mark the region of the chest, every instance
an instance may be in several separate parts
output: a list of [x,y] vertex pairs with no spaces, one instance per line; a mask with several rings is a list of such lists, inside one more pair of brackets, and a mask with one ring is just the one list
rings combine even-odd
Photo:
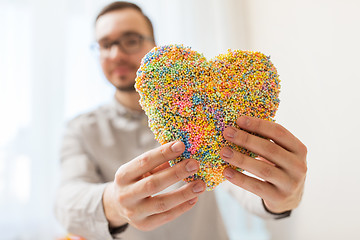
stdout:
[[96,164],[98,167],[99,174],[102,176],[104,181],[112,181],[117,170],[120,166],[132,160],[138,156],[160,145],[154,138],[153,134],[147,126],[142,125],[131,129],[123,128],[111,128],[106,131],[99,131],[96,137],[92,138],[95,140],[88,144],[87,148]]

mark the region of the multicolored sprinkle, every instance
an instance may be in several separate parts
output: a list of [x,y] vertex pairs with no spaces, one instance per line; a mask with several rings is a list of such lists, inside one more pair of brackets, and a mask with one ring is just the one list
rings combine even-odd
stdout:
[[230,50],[225,54],[221,54],[208,62],[202,54],[182,45],[167,45],[153,48],[142,60],[141,65],[137,73],[136,88],[140,95],[140,103],[149,119],[149,125],[157,140],[162,144],[176,140],[181,140],[185,145],[185,150],[180,157],[170,162],[171,166],[185,159],[192,158],[200,161],[200,169],[196,174],[184,180],[189,182],[201,178],[206,184],[208,190],[214,189],[217,185],[225,180],[221,172],[230,165],[222,160],[218,152],[225,146],[229,146],[234,149],[255,158],[255,154],[226,141],[223,137],[222,133],[225,127],[230,126],[238,127],[235,122],[240,115],[246,115],[272,121],[279,104],[280,83],[276,69],[267,56],[259,52],[235,50]]

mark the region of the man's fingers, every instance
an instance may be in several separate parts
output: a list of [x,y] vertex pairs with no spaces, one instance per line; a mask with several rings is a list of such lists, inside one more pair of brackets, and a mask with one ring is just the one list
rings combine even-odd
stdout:
[[170,192],[158,195],[144,201],[141,211],[147,215],[152,215],[157,214],[168,211],[175,207],[196,197],[204,191],[206,187],[204,181],[198,180],[187,184],[186,184],[180,188]]
[[238,167],[247,171],[277,186],[282,186],[283,183],[289,181],[289,177],[284,172],[277,168],[275,166],[263,161],[257,160],[253,158],[239,152],[235,151],[228,147],[226,147],[221,150],[220,154],[223,160],[229,163],[234,166]]
[[139,199],[145,198],[149,196],[153,195],[163,190],[179,181],[196,173],[200,167],[198,161],[192,159],[188,159],[178,163],[172,167],[156,173],[144,178],[133,184],[133,196]]
[[196,196],[195,198],[194,198],[175,207],[170,210],[158,214],[152,215],[148,217],[140,224],[139,229],[145,231],[149,231],[154,229],[157,227],[162,225],[175,219],[189,210],[194,206],[198,199]]
[[285,128],[279,124],[272,122],[260,119],[247,116],[242,116],[237,119],[236,123],[239,127],[249,132],[256,133],[264,137],[271,139],[276,143],[289,151],[294,153],[298,153],[305,156],[307,152],[307,150],[304,144],[289,131]]
[[150,175],[155,173],[158,172],[159,172],[170,167],[170,166],[169,162],[165,162],[167,163],[164,163],[155,168],[149,172]]
[[293,154],[286,150],[281,147],[275,143],[270,141],[251,134],[233,127],[229,127],[224,130],[224,135],[225,139],[237,145],[245,148],[248,150],[260,155],[273,162],[277,165],[286,169],[290,169],[293,163],[289,160],[293,159]]
[[223,172],[224,175],[227,180],[236,185],[240,187],[257,195],[263,199],[270,199],[274,200],[278,197],[281,197],[281,193],[277,190],[275,186],[267,182],[262,181],[258,179],[248,176],[233,169],[229,167],[227,167]]
[[120,167],[117,173],[117,177],[119,178],[119,183],[127,183],[141,179],[143,175],[147,174],[162,164],[168,162],[166,161],[172,160],[181,155],[185,149],[185,145],[180,141],[177,141],[165,144],[155,149],[149,151],[139,156],[133,160],[125,164]]
[[263,157],[258,155],[258,156],[254,158],[260,161],[262,161],[271,165],[276,166],[274,163],[268,160]]

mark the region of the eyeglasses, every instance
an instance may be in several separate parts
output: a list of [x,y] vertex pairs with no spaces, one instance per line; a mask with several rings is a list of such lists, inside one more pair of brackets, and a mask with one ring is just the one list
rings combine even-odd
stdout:
[[144,36],[138,33],[132,32],[128,32],[121,36],[121,37],[114,41],[106,41],[106,40],[99,43],[97,42],[96,42],[90,47],[104,57],[108,57],[110,54],[114,46],[118,47],[121,51],[127,54],[133,54],[139,52],[141,49],[145,40],[149,41],[154,42],[154,41],[153,37]]

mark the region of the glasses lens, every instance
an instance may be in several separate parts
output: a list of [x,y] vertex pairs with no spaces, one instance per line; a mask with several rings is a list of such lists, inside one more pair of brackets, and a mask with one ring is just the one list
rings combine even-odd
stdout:
[[133,33],[131,34],[124,35],[122,39],[121,40],[121,44],[124,50],[128,53],[134,53],[138,51],[141,47],[143,42],[143,38],[142,36],[138,34]]
[[100,47],[98,43],[96,42],[95,42],[91,44],[90,47],[91,50],[94,55],[95,53],[95,56],[99,56],[100,52]]

